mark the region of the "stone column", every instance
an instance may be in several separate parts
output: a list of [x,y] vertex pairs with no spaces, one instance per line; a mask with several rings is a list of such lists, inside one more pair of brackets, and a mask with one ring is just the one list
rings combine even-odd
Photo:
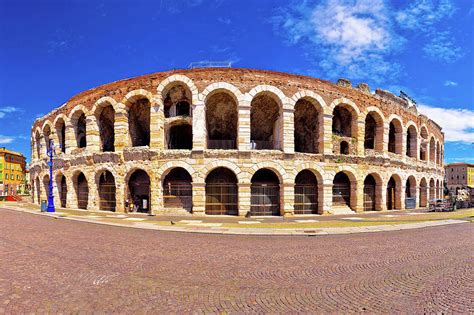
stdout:
[[251,129],[250,112],[250,102],[246,98],[240,101],[238,108],[238,144],[237,146],[238,150],[250,150]]
[[129,146],[128,119],[128,114],[125,105],[120,103],[116,104],[116,108],[114,128],[115,138],[114,142],[115,152],[122,152],[125,147]]
[[87,147],[87,151],[93,153],[100,152],[101,150],[101,146],[100,133],[96,117],[94,116],[87,116],[86,119],[86,135]]
[[87,179],[88,189],[88,199],[87,210],[90,210],[95,211],[99,210],[100,205],[100,201],[99,199],[100,197],[98,193],[98,184],[95,179],[95,175],[93,171],[91,172],[84,172],[84,176],[85,175]]
[[69,208],[77,209],[78,207],[77,194],[76,188],[75,190],[74,177],[70,176],[66,178],[67,192],[67,196],[66,207]]
[[205,183],[199,183],[193,182],[192,185],[192,197],[193,209],[192,211],[194,215],[202,216],[205,215],[205,198],[206,200],[205,191]]
[[389,135],[389,121],[388,123],[384,123],[383,132],[383,149],[384,157],[388,157],[388,153]]
[[355,197],[352,191],[352,182],[351,185],[351,204],[353,204],[353,198],[355,198],[355,204],[356,206],[354,210],[359,213],[364,211],[364,190],[363,179],[361,180],[357,179],[359,183],[355,183]]
[[120,213],[124,213],[125,211],[125,205],[124,205],[126,197],[125,196],[125,191],[124,176],[119,175],[114,178],[115,182],[116,194],[116,207],[115,212]]
[[76,147],[77,149],[77,141],[76,141],[74,128],[71,122],[67,122],[66,125],[65,136],[66,154],[71,154],[72,150],[74,150]]
[[155,100],[152,103],[150,114],[150,147],[154,149],[160,149],[160,150],[164,149],[164,117],[163,106],[159,107],[159,101]]
[[416,186],[415,191],[415,199],[416,205],[415,203],[415,208],[419,208],[420,200],[420,188],[417,184]]
[[283,135],[282,133],[283,141],[283,146],[281,149],[286,153],[294,153],[295,150],[294,145],[294,110],[290,104],[283,104]]
[[332,209],[332,193],[333,185],[332,181],[328,181],[323,184],[323,199],[322,214],[328,214]]
[[358,126],[357,127],[358,131],[357,132],[357,155],[360,156],[364,157],[365,155],[365,150],[364,146],[365,138],[365,121],[357,121]]
[[292,183],[285,183],[282,185],[280,185],[280,199],[281,209],[280,211],[282,215],[287,216],[293,216],[294,214],[294,193],[295,185]]
[[[159,179],[156,179],[155,176],[154,176],[150,174],[150,202],[149,200],[150,213],[151,215],[155,215],[158,213],[162,212],[161,201],[160,195],[159,195],[161,191],[160,188]],[[126,182],[125,185],[127,184]]]
[[192,121],[193,127],[192,125],[193,135],[193,150],[200,151],[206,149],[207,137],[205,117],[205,109],[204,102],[200,101],[199,103],[193,105]]
[[[324,114],[323,121],[324,127],[323,125],[324,130],[323,141],[324,145],[323,152],[320,153],[332,155],[333,154],[332,135],[332,121],[333,115],[331,114]],[[332,182],[331,184],[331,196],[332,194]],[[332,205],[332,200],[331,202],[331,207]]]
[[251,184],[249,183],[239,183],[238,186],[238,210],[239,216],[245,216],[249,211],[250,213],[251,205]]
[[387,211],[386,200],[386,194],[387,192],[386,187],[382,178],[382,182],[379,188],[376,186],[377,191],[376,192],[376,198],[377,202],[376,203],[376,207],[378,202],[378,208],[375,208],[380,211]]
[[405,201],[406,193],[405,195],[406,184],[402,183],[400,186],[400,191],[396,191],[396,200],[399,200],[400,204],[398,208],[398,209],[403,210],[405,210]]

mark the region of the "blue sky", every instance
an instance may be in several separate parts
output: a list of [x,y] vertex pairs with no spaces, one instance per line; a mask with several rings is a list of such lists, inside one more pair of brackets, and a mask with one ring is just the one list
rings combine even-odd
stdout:
[[354,83],[367,82],[373,90],[378,87],[397,93],[402,89],[417,101],[420,110],[442,125],[446,135],[446,162],[474,161],[474,4],[471,0],[411,1],[368,0],[280,1],[213,0],[99,1],[44,1],[0,0],[0,145],[22,152],[29,157],[30,128],[34,119],[61,105],[76,93],[109,82],[164,70],[187,67],[192,61],[213,60],[230,60],[234,67],[266,69],[309,75],[334,81],[341,77],[350,78]]

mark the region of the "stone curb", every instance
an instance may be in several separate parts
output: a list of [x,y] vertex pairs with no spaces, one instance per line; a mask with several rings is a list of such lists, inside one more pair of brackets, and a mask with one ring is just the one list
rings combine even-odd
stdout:
[[4,209],[51,217],[59,219],[121,227],[172,232],[183,232],[190,233],[213,234],[238,235],[282,236],[309,236],[332,235],[354,234],[363,233],[381,232],[416,229],[421,228],[463,223],[467,223],[469,221],[452,219],[401,224],[391,225],[382,225],[332,228],[307,228],[287,229],[255,228],[235,228],[213,227],[179,227],[154,225],[146,222],[135,222],[131,224],[125,224],[97,221],[88,219],[73,217],[62,216],[58,214],[40,212],[14,207],[4,207]]

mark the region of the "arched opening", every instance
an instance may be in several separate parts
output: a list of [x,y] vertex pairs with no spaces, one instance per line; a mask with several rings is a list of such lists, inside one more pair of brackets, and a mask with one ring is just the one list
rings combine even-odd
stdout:
[[107,171],[103,171],[99,178],[98,192],[99,194],[99,204],[100,210],[109,211],[115,211],[116,207],[116,190],[115,181],[114,177],[111,172]]
[[37,177],[35,181],[37,202],[39,204],[41,204],[41,186],[39,177]]
[[128,118],[129,128],[130,140],[132,147],[143,146],[150,146],[150,101],[146,98],[141,98],[134,101],[132,101],[128,109]]
[[49,148],[50,147],[51,135],[51,129],[49,125],[47,125],[44,127],[43,134],[44,138],[44,142],[45,148]]
[[429,186],[430,184],[429,191],[429,199],[432,200],[436,198],[435,191],[435,183],[433,179],[430,179]]
[[65,139],[66,137],[66,128],[64,120],[61,118],[57,120],[55,127],[58,138],[59,143],[57,144],[60,146],[61,152],[65,153],[66,151]]
[[175,149],[192,150],[192,126],[185,124],[177,124],[179,125],[174,125],[170,127],[169,132],[168,149]]
[[77,175],[76,180],[76,188],[77,204],[79,209],[87,209],[88,204],[89,190],[87,181],[85,176],[82,172]]
[[238,111],[237,101],[230,95],[224,92],[218,92],[208,97],[206,101],[206,120],[208,139],[207,147],[210,149],[237,149],[237,139]]
[[376,210],[376,181],[372,174],[368,174],[364,181],[364,211],[372,211]]
[[344,155],[348,155],[349,153],[349,143],[346,141],[341,141],[340,144],[340,154]]
[[416,184],[416,179],[412,176],[411,176],[407,179],[405,189],[405,208],[408,209],[412,209],[416,208],[416,189],[417,191]]
[[266,169],[260,169],[252,176],[251,183],[251,215],[260,216],[271,216],[280,215],[280,182],[278,177],[272,170]]
[[176,167],[167,174],[163,180],[163,194],[164,206],[167,208],[178,208],[183,209],[189,212],[193,211],[192,210],[192,178],[188,171],[180,167]]
[[304,170],[299,172],[295,179],[294,207],[294,214],[318,214],[318,184],[317,179],[313,172],[309,170]]
[[43,178],[43,185],[45,193],[45,199],[48,200],[49,195],[50,191],[49,186],[49,175],[45,175]]
[[351,207],[351,183],[348,175],[343,172],[338,172],[335,176],[333,180],[333,184],[332,193],[333,194],[332,199],[333,206],[338,207],[344,206]]
[[80,111],[75,113],[75,114],[71,119],[75,134],[77,148],[85,148],[87,145],[86,134],[87,136],[86,129],[86,118],[85,114],[81,111]]
[[130,177],[128,181],[128,194],[127,196],[129,211],[145,213],[149,213],[151,211],[150,196],[150,177],[145,171],[138,169],[133,172]]
[[422,178],[420,182],[419,193],[420,197],[419,200],[419,207],[426,207],[427,205],[427,188],[428,190],[426,179],[424,178]]
[[259,150],[264,149],[280,149],[280,139],[282,131],[281,124],[280,105],[273,97],[265,93],[261,93],[254,97],[251,103],[251,148]]
[[431,137],[429,145],[430,149],[430,154],[429,152],[430,157],[430,161],[433,163],[435,163],[436,159],[436,148],[435,141],[433,137]]
[[440,145],[438,141],[436,144],[436,164],[439,165],[441,164],[441,154]]
[[318,153],[319,149],[320,137],[323,135],[320,132],[320,113],[316,107],[317,105],[306,99],[300,99],[295,103],[294,120],[294,138],[295,152],[314,153]]
[[98,117],[98,124],[100,136],[101,146],[101,150],[104,152],[114,152],[114,148],[115,134],[114,130],[115,118],[115,112],[114,108],[110,105],[108,105],[101,110]]
[[191,106],[192,100],[192,96],[191,92],[188,87],[182,84],[178,84],[167,89],[163,102],[164,106],[164,112],[165,118],[180,116],[192,116]]
[[37,157],[39,160],[41,157],[41,137],[39,132],[37,131],[36,130],[35,137],[35,141]]
[[410,125],[407,130],[406,143],[406,155],[413,158],[416,158],[417,148],[417,133],[416,128],[412,125]]
[[386,202],[387,210],[391,210],[398,209],[401,207],[399,198],[400,194],[401,184],[397,178],[396,180],[394,176],[391,176],[389,181],[388,182],[387,187],[386,198]]
[[333,113],[332,126],[332,130],[333,134],[343,137],[353,137],[353,122],[354,118],[350,110],[342,105],[339,105],[334,108]]
[[389,136],[388,151],[392,153],[399,154],[401,154],[402,148],[402,128],[401,124],[397,119],[393,119],[390,123],[389,128]]
[[441,198],[440,185],[440,183],[438,179],[436,182],[436,190],[435,195],[436,199],[440,199]]
[[425,161],[427,161],[428,145],[428,135],[427,131],[425,127],[422,127],[421,130],[421,135],[420,154],[420,160]]
[[234,173],[230,170],[223,167],[214,169],[212,172],[210,172],[206,178],[206,206],[205,213],[211,215],[238,215],[238,192],[237,179]]
[[60,175],[58,181],[59,196],[60,200],[60,205],[62,208],[66,208],[67,204],[67,185],[66,178],[64,175]]
[[371,112],[366,116],[365,125],[365,131],[364,148],[367,149],[375,149],[375,141],[377,128],[376,123],[376,121],[373,116]]

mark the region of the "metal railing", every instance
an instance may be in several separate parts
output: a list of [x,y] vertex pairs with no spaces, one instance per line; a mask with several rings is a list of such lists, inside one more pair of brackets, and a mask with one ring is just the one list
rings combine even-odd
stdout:
[[99,187],[99,200],[100,210],[109,211],[115,211],[116,207],[116,191],[115,184],[107,183],[109,184],[100,184]]
[[165,207],[170,207],[174,208],[178,207],[188,209],[192,208],[192,187],[191,183],[167,183],[163,188],[163,199]]
[[317,214],[318,205],[317,194],[317,185],[299,185],[295,185],[294,206],[294,214]]
[[234,140],[219,140],[209,139],[208,142],[208,149],[236,149],[235,142]]
[[238,189],[236,184],[206,184],[206,214],[213,215],[238,215]]
[[279,185],[271,184],[259,184],[252,184],[251,189],[251,214],[254,215],[261,216],[280,215],[280,200]]
[[253,140],[251,140],[251,149],[254,150],[278,150],[278,146],[276,142],[272,141]]
[[375,210],[375,185],[364,185],[364,196],[363,194],[364,200],[363,198],[364,204],[364,211],[371,211]]
[[333,195],[332,199],[333,205],[338,206],[349,206],[350,204],[350,185],[348,184],[334,184],[333,187]]

